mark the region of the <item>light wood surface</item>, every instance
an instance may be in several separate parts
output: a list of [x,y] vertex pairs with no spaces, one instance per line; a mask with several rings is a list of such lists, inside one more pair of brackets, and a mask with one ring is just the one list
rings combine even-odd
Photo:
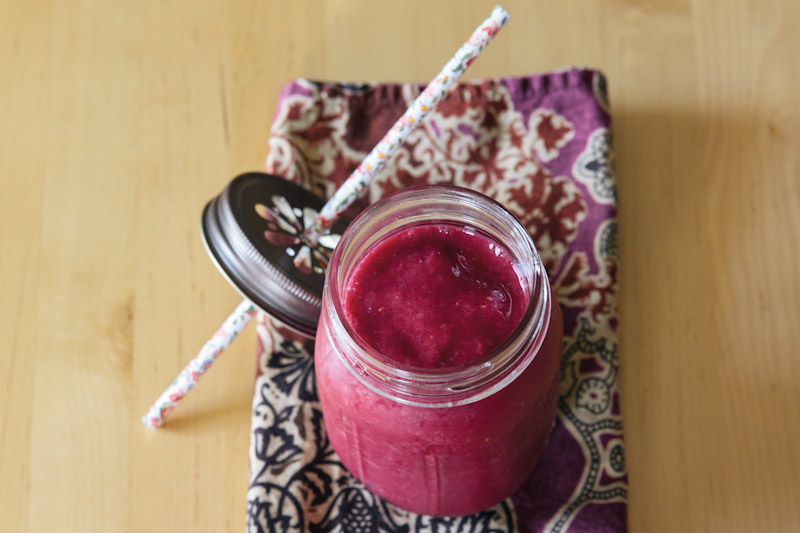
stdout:
[[[394,81],[430,79],[494,3],[483,1],[398,2],[297,0],[100,2],[96,1],[0,2],[0,339],[0,528],[4,531],[242,531],[248,470],[249,409],[254,371],[254,334],[248,329],[158,433],[142,428],[138,418],[238,301],[206,257],[197,231],[200,208],[238,172],[263,168],[270,123],[279,88],[291,78]],[[539,2],[507,0],[513,20],[469,71],[467,78],[531,73],[578,64],[602,68],[609,77],[621,198],[621,349],[623,406],[630,482],[629,518],[632,531],[798,531],[800,519],[800,105],[800,1],[577,1]]]

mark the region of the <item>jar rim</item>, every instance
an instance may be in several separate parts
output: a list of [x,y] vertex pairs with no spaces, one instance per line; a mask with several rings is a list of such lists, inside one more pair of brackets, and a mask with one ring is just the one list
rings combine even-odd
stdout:
[[[423,185],[404,189],[390,194],[373,204],[356,217],[344,233],[330,260],[323,295],[327,338],[341,361],[359,381],[380,395],[401,403],[431,407],[446,407],[471,403],[490,395],[505,387],[528,366],[539,351],[550,321],[551,293],[546,273],[530,235],[514,215],[494,199],[473,190],[451,185]],[[451,220],[454,214],[443,209],[433,209],[436,202],[450,208],[467,206],[477,213],[493,217],[499,227],[504,227],[514,239],[511,245],[488,230],[486,225],[472,220],[477,230],[496,241],[501,242],[524,271],[525,279],[517,272],[528,291],[528,304],[523,318],[506,340],[483,356],[467,364],[443,368],[423,368],[403,365],[385,356],[366,342],[347,320],[342,294],[347,282],[346,276],[353,270],[343,271],[343,260],[354,262],[373,244],[388,233],[418,224],[464,222],[464,216]],[[429,210],[419,217],[400,218],[381,233],[370,234],[374,223],[416,207]],[[363,244],[365,234],[373,237]],[[427,218],[433,214],[437,215],[435,219]]]

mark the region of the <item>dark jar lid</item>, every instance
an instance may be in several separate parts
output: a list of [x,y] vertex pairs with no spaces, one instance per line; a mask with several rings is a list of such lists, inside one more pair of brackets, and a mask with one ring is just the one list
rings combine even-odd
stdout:
[[329,259],[347,223],[340,219],[313,246],[303,239],[304,231],[313,221],[324,204],[323,200],[301,186],[274,175],[254,172],[239,175],[216,197],[205,206],[201,220],[201,231],[205,247],[213,261],[223,275],[241,294],[263,310],[287,325],[311,337],[315,335],[321,309],[322,293]]

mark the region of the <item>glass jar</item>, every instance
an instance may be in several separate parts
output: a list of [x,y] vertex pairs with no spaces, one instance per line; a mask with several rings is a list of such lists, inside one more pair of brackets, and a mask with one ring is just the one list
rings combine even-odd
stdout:
[[[316,377],[327,433],[343,464],[370,490],[402,508],[419,513],[440,516],[456,516],[482,511],[510,495],[529,475],[543,453],[556,413],[563,323],[559,307],[553,303],[548,279],[530,236],[518,220],[495,201],[479,193],[452,186],[425,186],[406,189],[376,202],[354,220],[335,249],[328,268],[315,350]],[[510,254],[529,303],[520,324],[502,345],[467,365],[439,369],[410,368],[385,357],[362,340],[346,318],[344,297],[349,279],[359,261],[384,237],[410,227],[445,224],[463,227],[503,246]]]

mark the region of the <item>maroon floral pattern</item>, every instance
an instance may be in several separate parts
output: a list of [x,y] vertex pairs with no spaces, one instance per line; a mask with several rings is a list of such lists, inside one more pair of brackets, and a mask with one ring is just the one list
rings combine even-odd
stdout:
[[[324,438],[324,428],[308,424],[318,406],[312,372],[311,345],[294,340],[289,331],[279,329],[262,315],[259,320],[259,368],[254,403],[249,528],[260,531],[281,523],[318,531],[336,530],[357,519],[365,531],[459,531],[477,527],[498,531],[623,531],[626,526],[626,476],[618,386],[616,283],[617,275],[616,190],[605,79],[596,71],[578,69],[538,76],[484,80],[461,84],[431,112],[372,182],[364,198],[351,208],[350,216],[389,192],[419,184],[448,183],[471,188],[493,197],[513,212],[530,232],[545,264],[555,295],[565,314],[565,332],[558,419],[545,457],[533,475],[515,495],[492,510],[461,520],[443,520],[409,514],[375,498],[345,471]],[[271,132],[267,171],[295,180],[324,197],[330,196],[423,88],[415,85],[345,85],[298,80],[289,84],[282,93]],[[274,449],[298,456],[278,464],[271,455],[257,452],[264,447],[265,434],[284,443]],[[304,423],[256,414],[274,411],[279,404],[285,412],[303,413]],[[269,480],[258,473],[274,467],[281,472]],[[286,516],[267,518],[282,508]]]

